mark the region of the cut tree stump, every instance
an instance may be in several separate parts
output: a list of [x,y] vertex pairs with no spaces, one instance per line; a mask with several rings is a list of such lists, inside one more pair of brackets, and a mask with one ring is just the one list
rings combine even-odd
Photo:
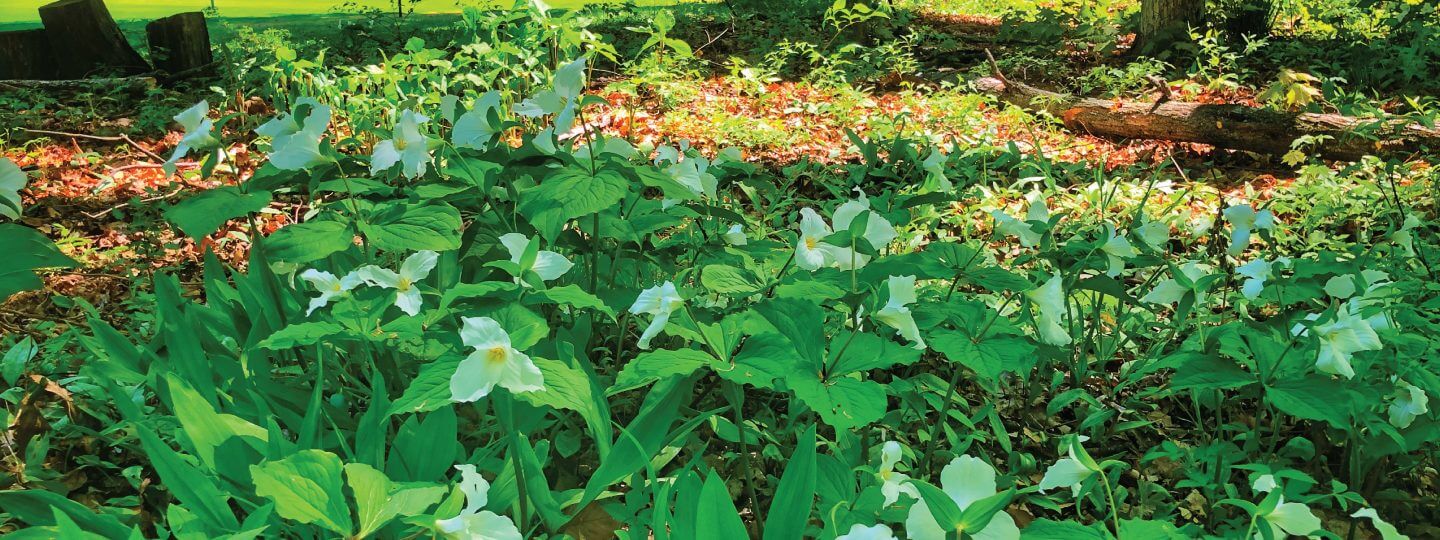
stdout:
[[1292,149],[1292,142],[1306,136],[1321,138],[1306,148],[1324,157],[1341,160],[1355,160],[1366,155],[1406,154],[1440,149],[1440,129],[1426,127],[1408,120],[1374,121],[1334,114],[1289,113],[1240,105],[1164,101],[1160,102],[1121,102],[1056,93],[997,77],[986,77],[975,82],[978,88],[1007,102],[1027,109],[1048,112],[1061,120],[1068,129],[1107,137],[1167,140],[1208,144],[1218,147],[1281,155]]
[[189,73],[193,74],[200,71],[214,62],[205,16],[202,12],[188,12],[174,15],[150,22],[146,29],[151,58],[157,68],[171,74]]
[[56,58],[61,77],[74,79],[102,73],[126,75],[136,75],[150,71],[149,65],[128,42],[102,0],[60,0],[40,7],[38,11]]
[[44,29],[37,28],[17,31],[0,32],[0,79],[54,79],[58,74],[58,65]]

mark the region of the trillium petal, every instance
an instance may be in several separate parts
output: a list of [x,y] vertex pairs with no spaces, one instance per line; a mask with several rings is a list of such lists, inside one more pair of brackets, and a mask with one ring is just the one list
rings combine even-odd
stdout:
[[413,282],[425,279],[434,268],[438,262],[438,253],[433,251],[423,250],[410,255],[402,264],[399,271],[400,277],[407,279]]
[[557,279],[569,271],[575,265],[562,255],[552,251],[541,250],[537,254],[536,260],[531,268],[542,280],[548,281]]
[[905,529],[906,537],[910,540],[946,540],[946,533],[923,500],[918,500],[911,506],[905,522]]
[[513,393],[544,391],[543,374],[528,356],[512,348],[508,351],[507,360],[503,363],[499,372],[499,379],[497,384]]
[[649,349],[651,340],[655,337],[658,336],[668,322],[670,313],[666,312],[655,316],[655,317],[644,330],[637,344],[640,349]]
[[401,160],[401,155],[397,150],[393,140],[382,140],[377,143],[372,151],[371,158],[371,174],[375,175],[388,170]]
[[460,336],[464,345],[480,350],[488,350],[495,347],[511,348],[511,341],[509,335],[495,319],[488,317],[463,317],[462,322],[462,327],[460,331]]
[[1263,517],[1268,523],[1291,535],[1306,536],[1323,528],[1320,518],[1314,514],[1309,507],[1301,503],[1289,502],[1278,504],[1273,511]]
[[1021,536],[1020,531],[1013,518],[1003,509],[994,514],[990,522],[980,531],[969,534],[971,539],[978,540],[1019,540]]
[[510,262],[519,263],[524,253],[528,246],[530,239],[524,235],[519,233],[508,233],[499,237],[499,241],[506,249],[510,255]]
[[1372,524],[1381,535],[1381,540],[1409,540],[1408,536],[1400,533],[1395,526],[1381,519],[1376,511],[1372,508],[1362,508],[1351,514],[1351,517],[1361,517],[1370,519]]
[[847,533],[836,537],[835,540],[895,540],[895,536],[889,527],[879,524],[867,527],[859,524],[854,524]]
[[954,459],[942,469],[941,476],[942,490],[953,500],[962,511],[978,500],[994,495],[997,491],[996,486],[996,473],[994,468],[979,458],[967,455],[963,455]]
[[372,265],[369,265],[358,268],[355,272],[360,279],[372,286],[378,286],[388,288],[394,288],[398,287],[401,277],[398,273],[387,269]]
[[472,402],[487,396],[493,389],[500,379],[498,370],[489,359],[490,350],[476,350],[460,362],[450,380],[451,400],[455,402]]
[[397,290],[397,298],[395,304],[401,311],[411,316],[417,315],[421,310],[423,306],[423,298],[421,292],[416,288],[412,286],[403,290]]
[[462,464],[454,466],[461,474],[459,488],[466,497],[465,509],[461,513],[466,514],[475,513],[483,509],[488,501],[489,483],[477,470],[474,464]]
[[1070,458],[1061,458],[1047,469],[1038,487],[1042,492],[1061,487],[1069,487],[1073,488],[1079,485],[1095,472],[1083,466],[1078,460]]

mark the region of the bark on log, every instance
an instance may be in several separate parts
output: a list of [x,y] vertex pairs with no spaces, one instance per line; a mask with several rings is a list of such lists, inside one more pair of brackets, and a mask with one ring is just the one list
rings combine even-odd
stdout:
[[148,64],[128,42],[102,0],[60,0],[40,7],[38,11],[57,60],[61,76],[67,78],[81,78],[99,73],[111,73],[125,75],[136,75],[150,71]]
[[173,75],[183,73],[196,71],[213,63],[211,44],[204,14],[200,12],[186,12],[149,22],[146,29],[151,59],[157,68]]
[[44,29],[32,29],[4,32],[0,32],[0,79],[51,79],[58,75],[57,63]]
[[1372,121],[1334,114],[1288,113],[1239,105],[1224,105],[1168,101],[1157,104],[1149,102],[1124,102],[1072,96],[1039,89],[1017,82],[988,77],[976,81],[977,87],[1009,103],[1029,109],[1046,111],[1062,120],[1067,128],[1100,136],[1139,139],[1155,139],[1199,143],[1260,153],[1281,154],[1290,151],[1292,142],[1303,136],[1326,137],[1311,148],[1325,158],[1354,161],[1365,155],[1414,153],[1440,149],[1440,130],[1405,121]]

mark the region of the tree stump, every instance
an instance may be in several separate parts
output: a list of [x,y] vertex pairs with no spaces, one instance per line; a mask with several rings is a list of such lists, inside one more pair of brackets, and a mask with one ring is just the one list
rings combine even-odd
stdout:
[[150,22],[146,27],[151,59],[157,68],[171,74],[192,73],[199,71],[214,62],[206,21],[204,14],[198,11],[177,14]]
[[58,75],[58,65],[44,29],[32,29],[4,32],[0,32],[0,79],[52,79]]
[[128,42],[102,0],[60,0],[40,7],[38,11],[57,62],[60,76],[66,78],[80,78],[100,73],[134,75],[148,72],[150,68],[144,59]]

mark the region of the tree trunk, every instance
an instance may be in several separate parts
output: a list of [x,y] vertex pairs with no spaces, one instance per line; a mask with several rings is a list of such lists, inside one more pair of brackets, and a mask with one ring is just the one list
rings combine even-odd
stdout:
[[133,75],[148,72],[150,68],[143,58],[127,41],[102,0],[60,0],[39,8],[39,14],[56,57],[61,76],[67,78],[81,78],[98,73]]
[[193,73],[214,63],[205,15],[201,12],[187,12],[156,20],[149,23],[146,28],[151,58],[157,68],[170,74]]
[[1440,130],[1405,121],[1374,122],[1335,114],[1288,113],[1239,105],[1219,105],[1169,101],[1158,104],[1147,102],[1124,102],[1079,97],[1042,90],[1020,83],[988,77],[975,82],[979,88],[1008,102],[1029,109],[1046,111],[1060,119],[1068,129],[1108,137],[1168,140],[1208,144],[1219,147],[1282,155],[1290,150],[1292,142],[1303,136],[1324,136],[1311,150],[1331,159],[1356,160],[1363,156],[1396,153],[1418,153],[1440,148]]
[[4,32],[0,32],[0,79],[54,79],[58,74],[58,65],[44,29],[32,29]]
[[1135,45],[1140,51],[1157,52],[1167,48],[1176,41],[1187,36],[1191,26],[1197,26],[1204,22],[1205,8],[1205,0],[1141,0],[1140,23]]

